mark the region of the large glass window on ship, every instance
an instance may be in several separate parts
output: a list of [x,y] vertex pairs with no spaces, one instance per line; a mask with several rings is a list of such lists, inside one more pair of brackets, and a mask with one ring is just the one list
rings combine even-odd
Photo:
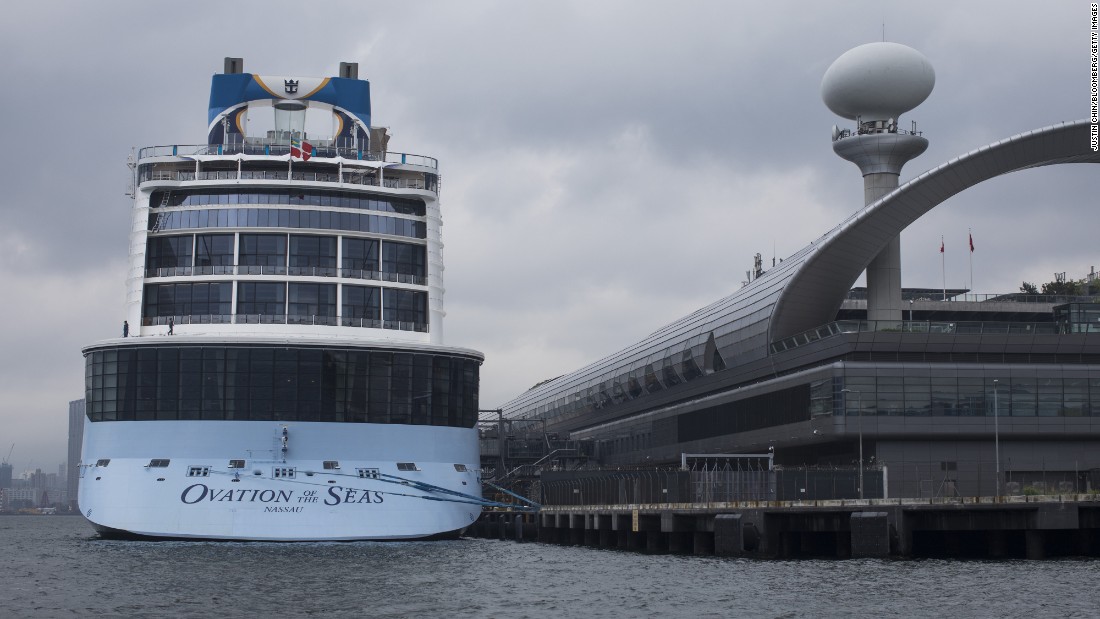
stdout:
[[153,237],[148,240],[146,251],[146,277],[167,277],[191,274],[193,237],[188,235],[181,236]]
[[312,324],[335,325],[337,313],[336,296],[336,284],[300,283],[290,283],[288,295],[288,323],[295,324]]
[[336,275],[336,237],[307,235],[290,235],[289,270],[289,275],[316,276],[325,276],[330,277]]
[[377,328],[382,328],[381,315],[381,288],[370,286],[360,286],[344,285],[342,291],[341,325],[346,326]]
[[426,250],[424,246],[404,243],[382,242],[382,269],[385,280],[424,285],[426,274]]
[[276,274],[286,274],[287,256],[287,236],[282,234],[240,234],[240,254],[239,261],[241,274],[257,275]]
[[232,284],[227,282],[205,282],[199,283],[153,284],[145,286],[143,298],[143,325],[164,325],[172,317],[177,324],[188,324],[227,323],[231,314],[231,306]]
[[254,323],[279,323],[285,321],[286,293],[286,284],[281,282],[238,282],[237,309],[237,322]]
[[383,293],[383,317],[386,328],[421,331],[427,331],[427,294],[423,292],[388,288]]
[[342,276],[361,279],[378,279],[379,273],[379,241],[371,239],[351,238],[345,236],[342,240],[342,256],[341,260]]
[[200,234],[196,236],[195,269],[195,275],[213,275],[232,274],[234,263],[234,234]]

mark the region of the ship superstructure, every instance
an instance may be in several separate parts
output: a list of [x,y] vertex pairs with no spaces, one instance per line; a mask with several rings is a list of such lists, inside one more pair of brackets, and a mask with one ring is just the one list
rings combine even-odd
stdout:
[[339,77],[264,76],[244,73],[241,59],[227,58],[224,73],[213,76],[206,144],[142,147],[135,158],[125,336],[85,347],[87,423],[80,472],[80,506],[85,516],[103,533],[156,537],[277,540],[324,539],[411,539],[455,534],[478,517],[480,488],[476,429],[480,352],[442,345],[443,296],[438,164],[432,157],[390,152],[388,130],[371,125],[369,82],[358,79],[356,64],[341,63]]

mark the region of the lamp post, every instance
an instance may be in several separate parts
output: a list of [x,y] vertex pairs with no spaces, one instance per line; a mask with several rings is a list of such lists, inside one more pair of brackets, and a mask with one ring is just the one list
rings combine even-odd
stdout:
[[994,385],[995,439],[995,469],[996,481],[995,485],[996,496],[1001,496],[1001,480],[1000,469],[999,446],[999,417],[998,394],[998,379],[993,380]]
[[913,316],[913,308],[914,300],[910,298],[909,303],[909,313],[910,331],[912,330]]
[[863,444],[862,421],[861,391],[857,390],[841,389],[842,393],[857,393],[857,406],[859,418],[857,422],[858,432],[859,460],[858,461],[858,483],[859,497],[862,501],[864,497],[863,460]]

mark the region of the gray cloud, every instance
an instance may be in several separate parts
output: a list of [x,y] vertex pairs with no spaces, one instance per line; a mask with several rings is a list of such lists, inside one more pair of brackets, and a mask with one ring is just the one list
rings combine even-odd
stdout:
[[[841,52],[882,37],[919,48],[937,69],[937,87],[927,102],[901,120],[916,119],[932,146],[908,167],[902,180],[969,150],[1021,131],[1088,115],[1088,2],[1070,2],[1034,8],[995,2],[943,2],[887,6],[869,0],[839,7],[819,4],[692,2],[436,2],[414,3],[332,2],[317,10],[293,2],[193,3],[181,12],[159,3],[25,3],[10,7],[0,29],[5,147],[0,148],[0,272],[7,300],[0,316],[0,388],[0,445],[19,442],[18,452],[41,454],[41,465],[62,460],[65,402],[82,396],[81,346],[115,334],[121,319],[129,216],[127,154],[133,147],[203,140],[209,76],[220,70],[222,56],[244,56],[247,71],[308,75],[332,74],[340,61],[357,61],[374,91],[374,123],[392,127],[394,149],[436,156],[442,164],[448,343],[484,350],[483,405],[497,405],[542,379],[567,372],[635,341],[662,325],[739,287],[754,254],[788,256],[862,206],[862,187],[855,167],[830,153],[829,128],[837,122],[819,100],[820,75]],[[1087,167],[1022,172],[963,193],[919,221],[903,234],[905,285],[941,285],[940,236],[945,235],[947,285],[969,282],[966,230],[974,229],[974,283],[978,292],[1014,291],[1021,280],[1048,281],[1056,270],[1078,277],[1099,261],[1090,232],[1100,181]]]

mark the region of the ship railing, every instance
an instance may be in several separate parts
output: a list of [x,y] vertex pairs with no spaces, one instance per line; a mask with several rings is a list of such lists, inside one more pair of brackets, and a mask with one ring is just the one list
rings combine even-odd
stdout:
[[[190,145],[168,145],[144,147],[138,150],[138,160],[156,157],[182,157],[212,155],[234,155],[238,154],[276,156],[290,155],[290,144],[269,142],[265,140],[250,140],[244,143]],[[325,158],[340,158],[367,161],[379,161],[396,164],[413,165],[438,169],[438,161],[432,157],[409,153],[388,152],[379,153],[352,147],[313,144],[312,157]]]
[[160,277],[167,277],[190,276],[193,274],[193,267],[187,266],[180,266],[176,267],[167,267],[145,268],[145,278]]
[[142,317],[142,326],[167,326],[170,322],[174,325],[223,324],[271,324],[339,326],[397,330],[419,332],[428,332],[428,325],[424,323],[404,321],[385,321],[374,318],[362,318],[290,314],[199,314],[195,315],[186,315]]
[[185,277],[190,276],[251,275],[286,275],[302,277],[334,277],[338,275],[344,278],[383,281],[423,286],[427,284],[427,278],[421,275],[387,272],[377,270],[341,268],[321,266],[297,266],[287,267],[280,265],[247,265],[243,266],[229,265],[208,265],[198,266],[149,267],[144,270],[144,277],[151,278]]
[[237,267],[238,274],[245,275],[287,275],[287,267],[283,265],[242,265]]
[[419,275],[401,273],[385,272],[375,270],[342,268],[340,272],[341,277],[353,279],[361,279],[393,282],[416,285],[426,285],[426,277]]
[[376,174],[369,174],[344,172],[342,179],[340,174],[312,172],[289,172],[278,170],[243,170],[239,172],[231,170],[197,172],[191,171],[157,171],[149,174],[148,181],[159,182],[169,181],[184,182],[192,181],[253,180],[319,182],[417,190],[436,191],[435,185],[420,178],[386,177],[381,183]]
[[287,274],[293,276],[329,277],[336,277],[337,273],[336,267],[308,266],[292,266],[287,269]]
[[193,273],[195,275],[231,275],[236,274],[236,265],[211,265],[209,266],[198,266],[192,267]]
[[202,314],[200,315],[158,316],[154,317],[144,317],[142,321],[143,326],[163,326],[168,325],[170,320],[175,325],[202,324],[230,324],[234,323],[234,316],[230,314]]
[[335,315],[329,316],[307,315],[287,315],[286,324],[311,325],[316,325],[335,326],[339,324],[338,319]]
[[286,324],[287,320],[286,315],[280,314],[237,314],[234,318],[235,324]]
[[343,317],[340,322],[341,326],[355,327],[380,329],[383,328],[383,323],[380,319],[368,318]]
[[383,328],[406,331],[427,332],[427,325],[423,323],[403,321],[383,321]]

